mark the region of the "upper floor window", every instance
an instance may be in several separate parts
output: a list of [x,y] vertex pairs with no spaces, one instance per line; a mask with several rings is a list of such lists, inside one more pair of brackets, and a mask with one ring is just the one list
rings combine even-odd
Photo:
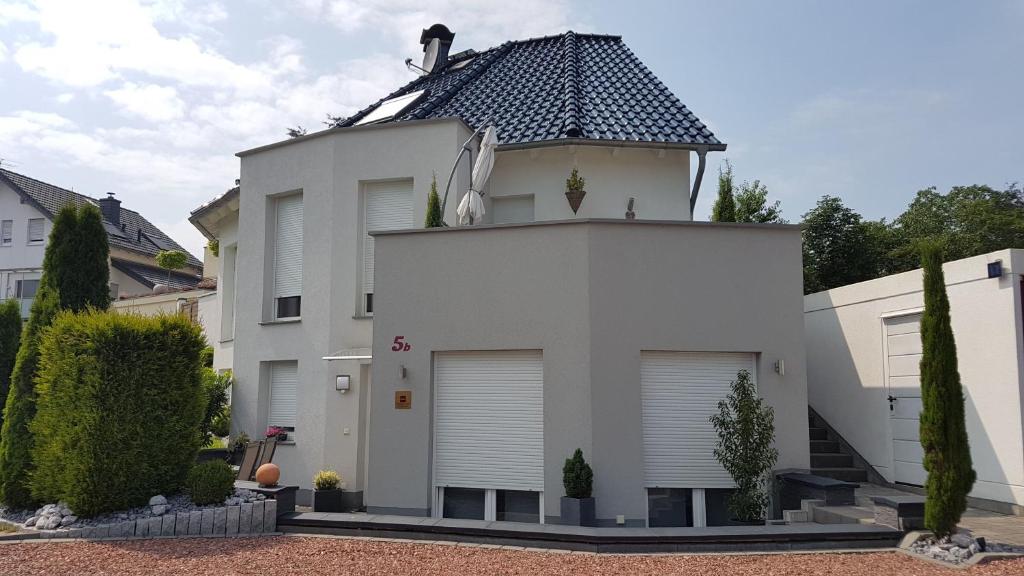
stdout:
[[302,277],[303,267],[303,198],[301,194],[293,194],[279,198],[274,201],[275,234],[274,239],[273,309],[275,319],[297,318],[301,316]]
[[492,204],[493,222],[496,224],[534,222],[535,217],[534,202],[534,195],[527,195],[507,197],[492,197]]
[[3,220],[0,224],[0,246],[10,246],[13,242],[13,220]]
[[361,307],[364,314],[373,314],[374,275],[374,240],[370,233],[380,231],[413,228],[413,183],[410,179],[403,181],[378,182],[365,185],[364,197],[363,240]]
[[44,218],[34,218],[28,220],[28,243],[41,243],[44,239]]

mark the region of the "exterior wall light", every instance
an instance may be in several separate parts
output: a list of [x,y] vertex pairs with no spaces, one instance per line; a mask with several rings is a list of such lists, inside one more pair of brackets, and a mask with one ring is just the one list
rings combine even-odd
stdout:
[[1001,259],[996,261],[988,263],[987,268],[988,274],[988,278],[998,278],[1002,276],[1003,271]]
[[350,375],[336,375],[336,390],[344,394],[346,392],[350,389],[351,381]]

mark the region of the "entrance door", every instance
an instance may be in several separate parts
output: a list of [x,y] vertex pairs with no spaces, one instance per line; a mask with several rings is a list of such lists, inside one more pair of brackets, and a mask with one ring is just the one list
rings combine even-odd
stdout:
[[543,364],[541,351],[486,351],[436,353],[434,366],[435,404],[434,429],[434,460],[435,516],[488,520],[543,522]]
[[919,430],[922,405],[919,367],[922,354],[920,327],[921,313],[884,319],[885,334],[886,382],[889,396],[890,424],[892,439],[894,481],[922,487],[927,477],[923,465],[923,451],[920,441]]

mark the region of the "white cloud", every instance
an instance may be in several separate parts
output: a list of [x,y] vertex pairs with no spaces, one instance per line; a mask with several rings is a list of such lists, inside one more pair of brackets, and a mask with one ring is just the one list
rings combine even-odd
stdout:
[[23,22],[36,20],[37,14],[34,8],[28,2],[16,2],[0,1],[0,25],[5,25],[11,22]]
[[0,42],[0,63],[1,63],[7,60],[7,55],[8,49],[7,49],[5,44],[1,41]]
[[67,93],[62,93],[58,95],[54,98],[58,103],[62,104],[66,104],[71,102],[75,98],[75,94],[72,92],[65,92]]
[[122,110],[129,114],[135,115],[151,122],[164,122],[178,119],[184,116],[186,107],[185,102],[179,97],[176,89],[169,86],[161,86],[153,84],[141,85],[128,82],[124,84],[120,89],[103,92],[109,98],[119,105]]

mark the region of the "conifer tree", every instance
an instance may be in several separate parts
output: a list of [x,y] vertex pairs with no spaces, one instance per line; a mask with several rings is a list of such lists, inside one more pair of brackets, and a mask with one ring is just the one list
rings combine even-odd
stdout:
[[437,189],[436,174],[432,181],[431,188],[429,193],[424,228],[444,227],[443,217],[440,206],[440,199]]
[[923,465],[928,474],[926,482],[925,526],[941,538],[953,533],[967,505],[966,498],[976,478],[972,465],[964,414],[964,398],[958,371],[957,355],[942,267],[942,250],[935,244],[922,245],[922,265],[924,269],[924,293],[925,307],[921,321],[922,357],[920,364],[921,393],[923,406],[920,416],[920,438],[924,453]]
[[[20,304],[18,300],[10,299],[0,303],[0,398],[6,399],[16,356],[18,350],[22,324]],[[0,425],[2,425],[2,412],[0,412]]]
[[728,160],[724,161],[725,169],[719,168],[718,191],[718,196],[713,207],[712,214],[712,221],[719,222],[736,222],[736,203],[734,195],[734,188],[732,167]]

